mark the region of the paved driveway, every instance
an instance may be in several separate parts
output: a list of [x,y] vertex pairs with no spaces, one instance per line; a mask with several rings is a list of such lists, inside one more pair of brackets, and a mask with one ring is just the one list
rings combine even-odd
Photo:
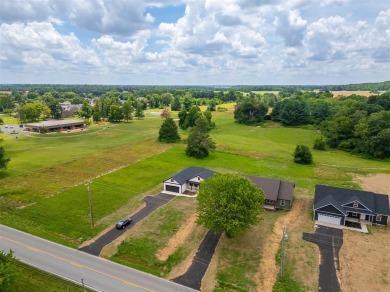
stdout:
[[193,259],[192,264],[184,274],[172,280],[172,281],[197,290],[200,290],[202,278],[206,272],[214,253],[217,245],[222,234],[222,232],[216,233],[215,234],[211,229],[206,235],[199,247],[196,254]]
[[319,269],[319,291],[332,292],[337,292],[341,291],[338,277],[336,272],[340,270],[339,259],[339,251],[343,243],[343,234],[341,229],[337,229],[323,226],[319,226],[316,230],[314,234],[307,233],[303,233],[303,239],[310,242],[314,243],[319,246],[321,258]]
[[124,229],[118,230],[114,227],[106,233],[89,245],[79,249],[82,251],[84,251],[93,255],[99,255],[101,251],[105,246],[113,241],[129,229],[146,217],[155,210],[159,207],[163,206],[175,197],[175,196],[167,194],[161,193],[155,197],[149,196],[142,199],[146,204],[145,207],[131,217],[133,219],[133,223],[129,225]]

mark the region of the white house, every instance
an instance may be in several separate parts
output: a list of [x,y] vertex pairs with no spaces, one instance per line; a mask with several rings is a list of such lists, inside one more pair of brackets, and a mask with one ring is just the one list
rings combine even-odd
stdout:
[[164,191],[179,193],[184,193],[185,191],[196,192],[199,188],[200,182],[212,176],[214,172],[210,170],[202,168],[190,166],[172,176],[164,181]]

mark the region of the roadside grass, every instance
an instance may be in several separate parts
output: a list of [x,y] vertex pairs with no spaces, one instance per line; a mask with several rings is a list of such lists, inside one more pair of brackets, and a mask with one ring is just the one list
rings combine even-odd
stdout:
[[192,198],[177,197],[173,202],[162,207],[145,219],[133,227],[132,236],[119,246],[118,252],[110,259],[115,261],[144,271],[162,277],[166,277],[173,268],[183,261],[194,247],[197,241],[193,237],[201,239],[207,231],[200,227],[195,228],[193,234],[187,238],[175,252],[169,256],[166,261],[161,261],[156,258],[156,252],[168,242],[169,238],[173,236],[185,220],[194,213],[196,206],[196,201]]
[[224,233],[217,247],[219,254],[219,258],[217,268],[217,280],[216,291],[256,291],[256,285],[254,278],[258,270],[259,264],[262,257],[260,252],[264,244],[267,244],[267,238],[272,232],[274,223],[279,217],[283,215],[283,212],[277,212],[265,211],[260,217],[259,223],[246,231],[232,238],[227,238]]
[[28,265],[18,261],[18,266],[20,270],[20,273],[15,284],[14,289],[16,291],[43,292],[42,291],[58,292],[62,292],[66,291],[70,292],[93,291],[89,289],[82,290],[81,283],[78,285],[72,282],[67,281],[63,279]]

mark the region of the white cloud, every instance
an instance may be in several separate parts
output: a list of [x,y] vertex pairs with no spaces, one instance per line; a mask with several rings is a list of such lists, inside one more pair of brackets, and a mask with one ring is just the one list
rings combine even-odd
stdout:
[[[123,0],[119,1],[105,0],[90,0],[86,1],[74,0],[0,0],[0,19],[5,22],[22,21],[46,21],[51,18],[64,19],[70,19],[72,23],[80,28],[104,34],[110,34],[128,36],[135,34],[137,31],[146,29],[154,20],[153,16],[145,12],[146,8],[152,4],[141,0]],[[158,5],[157,1],[154,5]]]
[[80,66],[93,67],[97,67],[101,65],[94,51],[90,49],[83,48],[79,40],[74,34],[62,35],[55,30],[51,23],[45,22],[34,22],[27,24],[15,23],[10,25],[3,23],[0,27],[0,43],[2,44],[1,57],[1,67],[11,68],[20,67],[25,69],[30,68],[35,71],[40,70],[51,70],[74,69]]
[[67,7],[69,17],[73,23],[82,28],[105,34],[112,34],[126,36],[132,35],[140,30],[146,29],[155,19],[149,14],[143,14],[146,7],[145,1],[139,0],[124,0],[120,1],[102,0],[87,1],[69,0]]
[[334,5],[339,6],[347,4],[350,0],[320,0],[320,6],[322,7]]
[[[39,76],[48,70],[57,70],[55,76],[77,75],[76,84],[92,71],[97,78],[93,82],[182,84],[271,83],[326,83],[349,79],[352,83],[353,76],[377,79],[389,78],[390,9],[386,11],[381,4],[373,6],[361,0],[357,2],[362,12],[366,6],[369,13],[356,13],[355,1],[341,0],[156,0],[149,1],[139,0],[0,0],[0,74],[10,76],[17,76],[15,72],[35,72],[35,76]],[[153,15],[147,13],[147,7],[166,7],[186,4],[185,14],[173,23],[162,23],[155,27],[155,23],[160,23],[161,19],[157,9],[150,10]]]
[[46,20],[50,17],[53,12],[49,4],[52,0],[32,0],[28,1],[24,0],[0,0],[0,20],[7,22],[20,21],[42,21]]
[[306,20],[302,19],[298,10],[291,10],[287,11],[283,10],[275,18],[274,23],[276,30],[277,34],[283,37],[286,46],[297,46],[301,45],[302,39],[304,35],[307,24]]
[[101,57],[103,64],[111,70],[118,71],[129,71],[138,70],[137,66],[141,63],[156,59],[156,55],[152,53],[145,53],[144,50],[147,46],[147,41],[150,36],[150,31],[141,31],[135,36],[134,36],[132,41],[123,42],[114,40],[112,36],[105,35],[97,39],[93,39],[92,43],[99,53]]

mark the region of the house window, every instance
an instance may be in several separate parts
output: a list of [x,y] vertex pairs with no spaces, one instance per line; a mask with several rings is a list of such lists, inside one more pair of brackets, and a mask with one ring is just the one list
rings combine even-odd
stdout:
[[376,221],[381,221],[382,219],[382,215],[377,215],[376,217]]
[[357,213],[353,212],[352,215],[354,217],[358,216],[357,215]]
[[358,202],[354,201],[356,202],[353,202],[353,208],[358,208]]
[[171,182],[174,182],[174,180],[175,179],[171,178]]
[[280,200],[280,206],[285,206],[285,200]]
[[200,176],[199,176],[197,178],[200,182]]

